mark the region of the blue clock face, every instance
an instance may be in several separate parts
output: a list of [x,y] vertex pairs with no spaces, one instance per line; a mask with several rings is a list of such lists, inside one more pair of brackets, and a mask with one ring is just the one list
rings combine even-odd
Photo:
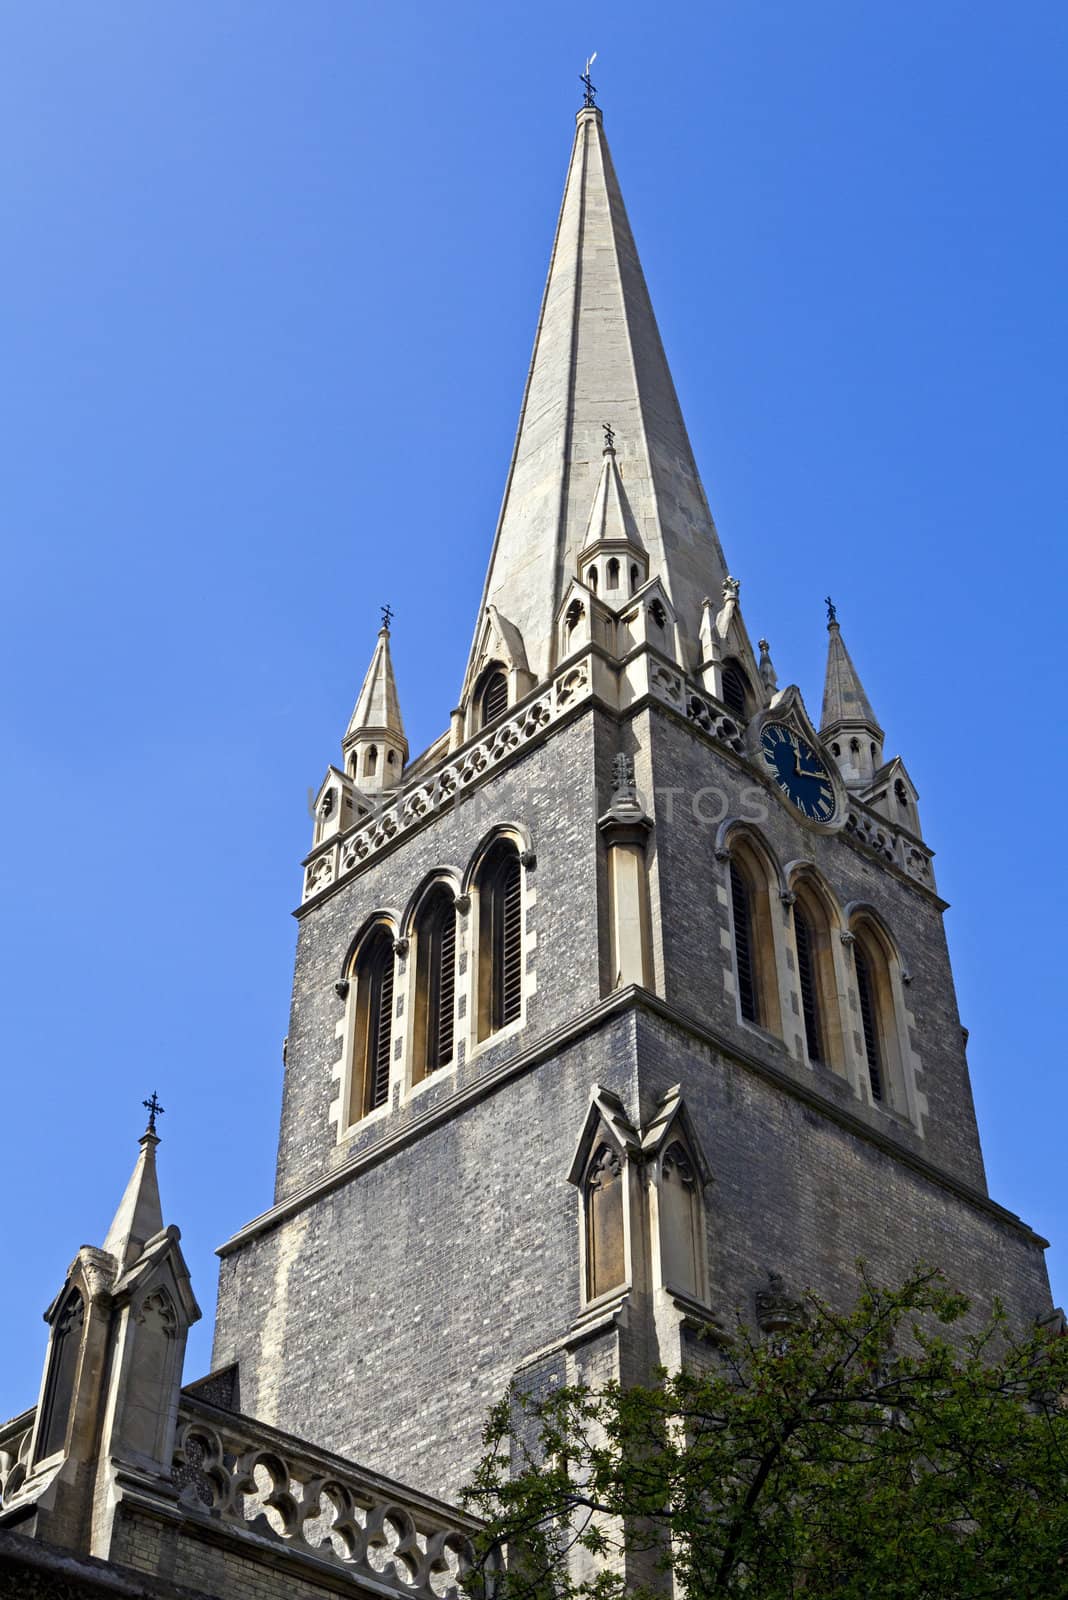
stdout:
[[761,749],[764,761],[780,790],[792,804],[811,820],[826,823],[833,818],[836,808],[836,794],[827,767],[810,743],[785,724],[769,722],[762,729],[760,739]]

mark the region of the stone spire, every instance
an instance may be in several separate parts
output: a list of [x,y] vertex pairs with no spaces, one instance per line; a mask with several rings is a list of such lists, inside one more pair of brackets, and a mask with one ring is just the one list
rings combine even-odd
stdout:
[[120,1274],[141,1256],[145,1243],[163,1231],[163,1222],[155,1159],[155,1151],[160,1141],[155,1131],[155,1113],[150,1116],[150,1124],[140,1139],[140,1153],[103,1245],[103,1250],[117,1261]]
[[399,780],[408,755],[408,746],[403,725],[389,647],[389,608],[385,608],[374,652],[343,741],[343,748],[346,770],[362,790],[375,791],[393,787]]
[[[554,663],[554,621],[584,541],[598,476],[607,474],[601,459],[603,419],[609,418],[621,444],[614,466],[649,564],[649,576],[661,577],[695,660],[703,596],[719,592],[727,570],[698,474],[597,109],[589,105],[578,112],[576,133],[507,483],[476,628],[476,651],[483,619],[490,604],[519,631],[534,680],[544,679]],[[464,691],[470,692],[473,662]]]
[[820,730],[821,738],[830,744],[845,781],[852,785],[869,783],[882,760],[883,730],[877,721],[842,637],[834,605],[828,600],[828,653]]

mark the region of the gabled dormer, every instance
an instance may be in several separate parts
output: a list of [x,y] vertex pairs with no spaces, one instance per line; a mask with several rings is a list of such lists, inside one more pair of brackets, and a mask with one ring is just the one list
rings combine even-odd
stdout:
[[350,776],[334,765],[330,765],[313,801],[314,823],[313,848],[346,830],[373,810],[373,803],[357,786]]
[[621,657],[643,645],[649,645],[680,667],[684,667],[686,659],[676,612],[662,579],[657,574],[635,593],[619,613],[617,653]]
[[743,618],[740,603],[740,581],[729,576],[723,583],[721,604],[717,611],[708,597],[703,602],[699,638],[699,663],[697,671],[705,689],[724,705],[740,722],[745,722],[767,703],[769,694]]
[[861,792],[861,798],[894,825],[901,827],[919,838],[923,836],[918,810],[919,794],[900,757],[896,756],[875,771],[870,788]]
[[614,611],[580,580],[572,579],[566,589],[556,621],[557,640],[556,657],[558,664],[591,644],[596,644],[615,656],[617,652],[618,619]]
[[528,666],[523,638],[518,628],[491,603],[486,607],[476,638],[459,706],[452,714],[452,744],[454,748],[484,728],[496,722],[534,687],[535,679]]

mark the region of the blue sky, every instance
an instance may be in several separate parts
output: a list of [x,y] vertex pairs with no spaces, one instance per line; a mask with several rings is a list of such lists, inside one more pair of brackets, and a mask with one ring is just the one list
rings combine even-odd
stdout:
[[1061,985],[1065,527],[1066,224],[1063,191],[1068,10],[1062,3],[746,3],[365,5],[356,0],[1,4],[0,518],[4,547],[2,671],[5,1088],[0,1415],[34,1401],[44,1343],[43,1311],[80,1243],[100,1243],[131,1166],[150,1089],[163,1099],[161,1177],[167,1219],[179,1223],[205,1319],[191,1340],[188,1375],[208,1370],[216,1245],[269,1202],[308,797],[338,747],[385,599],[395,606],[395,662],[413,751],[444,728],[460,682],[505,473],[573,128],[582,60],[593,48],[607,130],[707,491],[754,636],[768,634],[779,674],[819,707],[828,591],[878,714],[917,783],[940,878],[992,1194],[1050,1237],[1055,1299],[1068,1299]]

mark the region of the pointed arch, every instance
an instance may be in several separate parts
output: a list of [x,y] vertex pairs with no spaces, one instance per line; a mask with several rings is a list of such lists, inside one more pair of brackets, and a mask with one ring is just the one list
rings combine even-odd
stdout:
[[71,1408],[74,1397],[85,1316],[85,1300],[79,1288],[73,1285],[62,1299],[53,1321],[48,1357],[48,1365],[35,1453],[37,1460],[43,1460],[63,1450],[66,1444]]
[[821,1064],[845,1076],[847,1069],[847,1052],[843,1023],[844,976],[841,958],[841,914],[832,891],[812,866],[805,862],[790,870],[786,881],[793,897],[792,926],[798,995],[806,1055],[810,1064]]
[[347,1068],[346,1123],[350,1125],[388,1104],[394,1036],[395,933],[393,926],[379,918],[367,925],[359,938],[346,975],[348,981],[346,1043]]
[[721,698],[725,706],[743,722],[752,714],[755,698],[749,677],[737,656],[731,656],[724,660],[722,668],[722,691]]
[[864,903],[855,903],[848,909],[852,951],[859,1053],[866,1069],[867,1087],[872,1101],[915,1119],[910,1090],[910,1048],[901,983],[901,964],[894,937],[875,908]]
[[423,897],[414,920],[415,987],[413,1017],[412,1083],[419,1082],[434,1072],[453,1063],[455,1058],[456,971],[457,959],[457,915],[454,890],[439,878]]
[[482,856],[473,880],[477,899],[477,929],[478,953],[476,973],[477,995],[476,1012],[477,1040],[481,1041],[522,1018],[523,937],[522,884],[523,868],[515,839],[500,833]]
[[475,693],[476,717],[476,728],[485,729],[505,715],[509,707],[509,688],[507,671],[502,663],[494,661],[485,668],[477,681]]
[[761,836],[752,828],[736,823],[729,828],[727,882],[732,942],[736,999],[740,1018],[783,1038],[781,992],[779,974],[782,937],[781,901],[783,890],[781,868]]

